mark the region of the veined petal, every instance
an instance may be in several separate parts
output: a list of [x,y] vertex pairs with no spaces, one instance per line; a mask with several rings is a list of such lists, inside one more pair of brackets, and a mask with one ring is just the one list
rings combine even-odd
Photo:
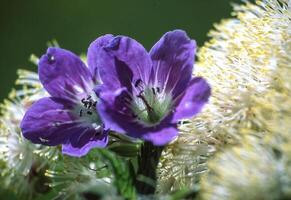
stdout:
[[[127,134],[129,136],[146,140],[152,142],[154,145],[161,146],[166,144],[173,140],[177,135],[178,133],[176,126],[176,124],[172,124],[169,120],[166,120],[157,126],[151,127],[146,127],[138,122],[131,116],[130,111],[118,112],[122,110],[112,109],[112,105],[111,105],[104,102],[99,104],[98,110],[100,115],[101,115],[104,123],[106,127],[112,130],[123,134]],[[117,101],[119,100],[114,100]]]
[[52,97],[47,97],[41,99],[33,104],[32,107],[29,108],[21,122],[20,126],[22,131],[23,136],[34,143],[42,144],[47,145],[57,145],[66,142],[69,136],[79,130],[79,124],[77,120],[70,113],[71,104],[68,100]]
[[176,100],[177,104],[176,109],[173,115],[172,121],[175,122],[179,121],[179,120],[191,117],[200,112],[204,105],[204,104],[208,102],[209,97],[211,93],[211,89],[209,85],[204,79],[200,77],[196,77],[191,80],[185,92]]
[[153,68],[154,72],[151,77],[151,83],[161,88],[167,92],[167,93],[171,92],[174,98],[184,91],[188,84],[191,78],[192,74],[193,67],[196,48],[196,42],[190,39],[184,31],[180,30],[176,30],[167,33],[156,43],[150,51],[150,55],[153,63]]
[[87,62],[91,73],[94,77],[95,81],[100,81],[99,73],[98,71],[100,64],[101,64],[107,61],[104,60],[103,54],[104,56],[103,47],[106,46],[114,37],[114,36],[110,34],[106,34],[106,35],[100,37],[91,43],[88,49],[87,56]]
[[38,71],[40,80],[44,87],[49,93],[51,96],[56,97],[65,98],[69,99],[76,98],[76,95],[88,92],[92,89],[92,75],[88,69],[78,56],[69,51],[59,48],[48,48],[47,53],[40,58]]
[[[126,87],[131,90],[132,84],[138,80],[142,80],[143,82],[147,82],[149,78],[152,67],[151,60],[147,52],[143,46],[136,41],[128,37],[122,36],[117,36],[109,40],[109,37],[103,40],[102,38],[97,40],[90,45],[98,47],[98,57],[96,54],[98,69],[102,82],[112,89],[114,90],[120,87]],[[102,39],[102,42],[98,41]],[[102,47],[102,50],[99,48]]]
[[127,95],[128,94],[124,87],[114,92],[110,91],[101,93],[100,97],[101,101],[98,105],[98,111],[104,123],[106,128],[110,129],[117,132],[126,134],[132,137],[136,138],[140,138],[151,142],[155,145],[164,145],[168,143],[173,140],[178,133],[176,126],[177,125],[171,122],[172,115],[167,117],[158,125],[148,127],[143,124],[133,115],[133,111],[126,107]]
[[72,156],[79,157],[86,155],[91,149],[96,148],[105,148],[108,142],[108,137],[107,132],[101,133],[101,132],[96,135],[96,131],[92,129],[89,130],[84,130],[87,132],[81,132],[72,137],[68,140],[68,143],[62,145],[62,153],[65,154]]
[[129,114],[131,113],[130,109],[126,108],[123,101],[125,96],[127,95],[127,89],[125,88],[120,88],[115,91],[108,90],[106,91],[101,91],[100,94],[100,101],[97,105],[97,110],[104,124],[105,128],[105,129],[109,129],[120,133],[125,133],[125,127],[122,126],[123,122],[125,122],[125,124],[131,124],[133,119],[132,115]]

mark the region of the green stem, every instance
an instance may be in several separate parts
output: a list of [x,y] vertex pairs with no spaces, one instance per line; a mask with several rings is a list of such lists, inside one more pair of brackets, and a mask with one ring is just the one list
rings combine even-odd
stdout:
[[135,185],[138,192],[138,193],[143,194],[154,194],[156,189],[156,185],[157,179],[156,172],[160,157],[164,147],[158,147],[153,145],[149,142],[143,142],[145,143],[141,145],[140,153],[138,157],[138,165],[137,176],[135,181]]

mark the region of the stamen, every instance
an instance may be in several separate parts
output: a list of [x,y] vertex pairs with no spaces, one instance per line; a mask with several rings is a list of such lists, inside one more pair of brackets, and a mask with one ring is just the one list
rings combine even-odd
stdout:
[[87,101],[83,103],[83,105],[86,109],[88,106],[88,102]]
[[157,92],[160,93],[160,88],[158,87],[156,87]]
[[89,98],[88,96],[86,100],[84,97],[81,101],[83,104],[85,108],[90,109],[91,109],[92,106],[96,107],[97,103],[97,102],[92,100],[90,95]]
[[92,101],[90,101],[89,100],[87,109],[90,109],[92,106]]
[[148,111],[152,111],[153,109],[152,108],[147,101],[143,95],[141,95],[141,93],[138,95],[136,96],[141,99],[145,105]]
[[83,114],[83,110],[81,109],[80,109],[79,115],[81,118]]
[[157,124],[162,120],[171,112],[172,112],[171,106],[172,102],[171,98],[166,95],[167,94],[161,95],[162,91],[160,87],[152,86],[154,87],[147,87],[136,95],[134,100],[130,108],[134,113],[136,115],[132,115],[133,118],[139,122],[143,123],[143,124],[151,126]]
[[154,95],[156,95],[155,88],[151,87],[153,88],[151,88]]

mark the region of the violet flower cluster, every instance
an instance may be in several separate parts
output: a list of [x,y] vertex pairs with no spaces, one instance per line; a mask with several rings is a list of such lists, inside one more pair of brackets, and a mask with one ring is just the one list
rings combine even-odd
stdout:
[[79,57],[69,51],[58,48],[49,48],[46,54],[42,56],[39,62],[39,78],[44,87],[51,96],[43,98],[32,105],[25,115],[21,123],[21,127],[24,137],[35,143],[52,146],[62,144],[62,153],[74,156],[83,156],[91,149],[97,147],[104,148],[108,142],[108,134],[110,130],[122,134],[148,141],[159,147],[170,142],[178,135],[177,124],[180,120],[191,117],[199,113],[208,100],[211,90],[207,82],[202,77],[191,77],[194,63],[196,47],[195,41],[189,39],[185,31],[177,30],[167,33],[155,44],[149,52],[135,40],[125,36],[105,35],[96,39],[89,47],[87,57],[87,66],[81,61]]

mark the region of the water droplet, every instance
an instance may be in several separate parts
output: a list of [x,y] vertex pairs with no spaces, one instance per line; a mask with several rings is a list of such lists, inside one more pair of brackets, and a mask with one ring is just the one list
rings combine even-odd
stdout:
[[53,64],[55,61],[55,57],[53,55],[49,54],[47,54],[48,59],[48,63],[51,64]]

